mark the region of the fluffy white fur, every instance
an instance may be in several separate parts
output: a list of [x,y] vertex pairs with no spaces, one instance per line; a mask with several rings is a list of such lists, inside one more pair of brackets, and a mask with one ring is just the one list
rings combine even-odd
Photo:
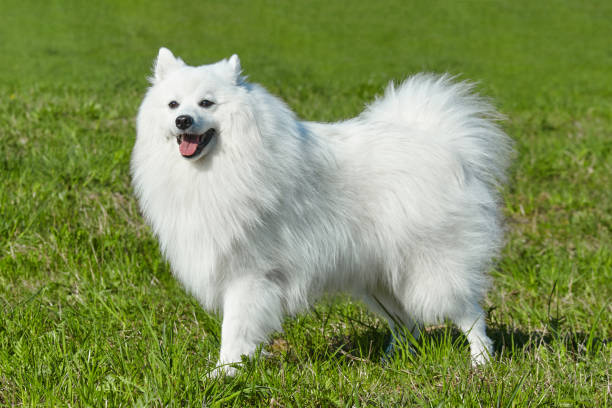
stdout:
[[[270,333],[281,329],[283,317],[303,310],[324,293],[342,291],[356,296],[389,321],[392,329],[398,321],[415,331],[421,325],[449,318],[467,335],[474,363],[483,363],[492,350],[480,304],[489,284],[486,273],[503,242],[497,187],[503,179],[510,151],[510,141],[495,123],[496,113],[491,106],[471,92],[470,84],[453,82],[448,76],[415,75],[398,86],[390,85],[384,94],[355,119],[329,124],[300,121],[282,101],[242,76],[238,57],[199,67],[188,66],[163,47],[156,61],[151,85],[140,107],[131,166],[133,183],[143,214],[152,227],[177,279],[209,310],[221,310],[223,317],[219,365],[241,361],[241,355],[251,355]],[[216,130],[214,139],[195,160],[180,155],[175,137],[181,132],[174,123],[177,115],[189,115],[195,119],[189,132],[202,133],[211,128]],[[197,105],[204,98],[216,103],[207,109]],[[181,105],[173,110],[167,104],[174,99]]]

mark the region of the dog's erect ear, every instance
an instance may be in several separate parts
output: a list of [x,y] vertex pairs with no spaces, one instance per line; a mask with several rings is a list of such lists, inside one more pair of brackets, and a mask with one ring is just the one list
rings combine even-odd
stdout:
[[156,83],[163,80],[169,73],[186,65],[181,59],[174,56],[170,50],[164,47],[161,47],[158,54],[157,58],[154,64],[154,75],[150,82]]
[[232,72],[234,78],[237,83],[242,70],[240,60],[238,56],[239,55],[234,54],[229,58],[228,63],[230,68]]
[[228,61],[231,68],[238,74],[241,72],[241,67],[240,60],[237,54],[233,54],[229,59]]

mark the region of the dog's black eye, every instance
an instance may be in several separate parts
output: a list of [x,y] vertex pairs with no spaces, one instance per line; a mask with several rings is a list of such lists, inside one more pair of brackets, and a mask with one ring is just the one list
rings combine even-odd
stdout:
[[179,105],[180,104],[176,101],[172,101],[167,105],[172,109],[176,109]]
[[199,102],[199,106],[203,107],[204,108],[208,108],[215,104],[215,103],[209,100],[205,99],[204,99]]

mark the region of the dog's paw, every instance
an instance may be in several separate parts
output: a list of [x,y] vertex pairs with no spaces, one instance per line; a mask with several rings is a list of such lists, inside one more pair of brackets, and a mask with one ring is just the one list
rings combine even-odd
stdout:
[[474,368],[486,365],[489,361],[490,357],[488,353],[483,351],[483,352],[477,355],[471,356],[471,361],[473,369]]
[[208,378],[214,379],[226,377],[234,377],[237,373],[237,368],[232,365],[226,364],[223,365],[219,365],[207,374]]
[[493,352],[493,348],[491,340],[485,337],[484,339],[477,339],[477,341],[473,341],[470,346],[470,350],[472,367],[477,367],[485,365],[490,361]]

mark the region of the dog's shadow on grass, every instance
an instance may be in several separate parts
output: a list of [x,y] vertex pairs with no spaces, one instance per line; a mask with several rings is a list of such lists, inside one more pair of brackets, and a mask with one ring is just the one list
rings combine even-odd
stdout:
[[522,354],[526,352],[531,352],[542,346],[549,347],[562,347],[567,351],[578,357],[594,353],[604,347],[609,343],[610,339],[597,337],[592,333],[568,330],[557,330],[553,325],[551,330],[533,331],[527,331],[501,324],[489,328],[488,333],[495,345],[495,350],[498,355],[512,356],[518,353]]
[[[532,352],[541,347],[562,347],[567,351],[577,357],[594,353],[609,343],[610,339],[595,337],[590,333],[567,331],[561,333],[552,331],[526,331],[506,325],[492,325],[487,329],[487,333],[494,343],[494,359],[505,358]],[[326,346],[306,344],[303,352],[314,358],[378,362],[386,358],[385,349],[391,337],[390,330],[383,324],[367,327],[345,335],[331,335]],[[416,353],[426,342],[428,346],[442,347],[446,344],[451,344],[454,348],[467,350],[469,346],[466,337],[451,324],[447,325],[425,328],[416,342]]]
[[[372,314],[361,314],[358,309],[337,308],[338,303],[331,302],[313,310],[311,317],[317,317],[306,321],[296,320],[289,324],[286,333],[266,347],[274,355],[284,354],[286,358],[295,362],[314,361],[357,361],[378,363],[389,358],[385,351],[391,340],[391,332],[386,322]],[[535,352],[540,348],[557,349],[561,348],[577,358],[594,354],[610,343],[611,338],[601,338],[594,335],[594,329],[589,332],[577,331],[565,324],[565,320],[549,316],[548,322],[543,325],[543,329],[529,331],[509,325],[493,319],[487,323],[487,334],[494,343],[494,360],[502,360]],[[450,322],[435,326],[427,326],[422,330],[418,340],[410,339],[415,344],[402,348],[402,351],[414,352],[416,356],[434,349],[443,349],[464,350],[468,354],[469,345],[465,336]]]

